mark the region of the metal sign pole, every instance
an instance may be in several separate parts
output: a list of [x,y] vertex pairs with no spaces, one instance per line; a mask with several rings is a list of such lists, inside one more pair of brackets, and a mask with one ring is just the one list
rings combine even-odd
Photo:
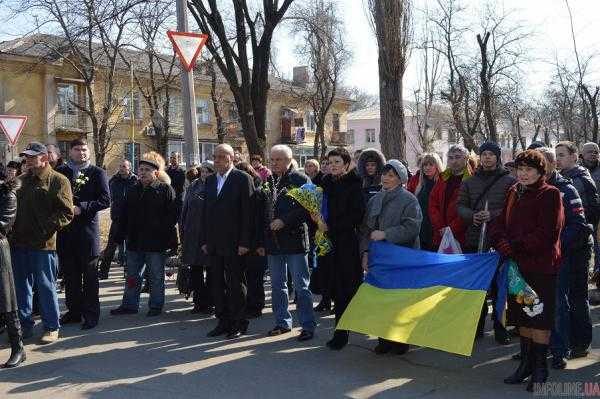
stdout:
[[[197,127],[195,94],[194,89],[194,83],[193,70],[187,71],[182,66],[181,71],[181,96],[182,100],[185,148],[183,149],[186,166],[189,167],[194,164],[199,165],[199,147]],[[176,6],[177,18],[177,30],[180,32],[188,32],[187,5],[187,0],[177,0]]]

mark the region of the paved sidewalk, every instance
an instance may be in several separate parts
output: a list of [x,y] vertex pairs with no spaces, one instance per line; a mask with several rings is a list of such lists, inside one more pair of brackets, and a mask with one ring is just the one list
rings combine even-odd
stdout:
[[[517,340],[509,347],[497,347],[489,331],[484,339],[477,341],[473,356],[469,358],[417,347],[404,356],[376,356],[372,351],[376,340],[356,334],[351,335],[351,344],[341,352],[332,352],[323,346],[332,333],[333,317],[327,314],[320,319],[315,340],[300,344],[294,339],[300,331],[281,337],[269,338],[264,335],[274,324],[270,312],[251,322],[248,336],[232,341],[206,338],[206,333],[215,326],[215,320],[190,314],[191,304],[176,293],[173,280],[168,281],[166,314],[153,318],[145,318],[147,296],[143,295],[143,306],[140,314],[114,317],[108,314],[109,310],[119,304],[123,286],[122,269],[113,267],[110,280],[101,282],[102,316],[98,328],[84,334],[76,325],[68,325],[61,330],[62,340],[49,346],[36,346],[37,337],[27,343],[27,362],[14,370],[0,370],[0,398],[108,398],[112,399],[221,398],[378,398],[531,398],[523,386],[507,386],[501,382],[518,365],[509,357],[518,350]],[[587,359],[569,362],[568,370],[551,372],[551,381],[600,381],[600,351],[596,349]],[[594,308],[594,348],[600,348],[600,308]],[[9,353],[3,336],[0,345],[0,361],[5,361]]]

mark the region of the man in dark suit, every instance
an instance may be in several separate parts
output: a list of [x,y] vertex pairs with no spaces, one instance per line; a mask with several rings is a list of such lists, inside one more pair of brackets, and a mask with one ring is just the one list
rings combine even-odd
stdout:
[[185,170],[179,166],[179,159],[180,155],[176,152],[172,152],[170,156],[168,169],[167,167],[166,172],[171,180],[171,186],[174,190],[176,195],[177,213],[178,218],[181,213],[183,206],[183,197],[186,178]]
[[99,288],[97,262],[100,253],[99,242],[99,227],[98,212],[110,206],[110,198],[107,174],[104,170],[91,164],[89,158],[89,149],[86,141],[82,139],[75,139],[70,144],[70,158],[67,163],[58,167],[57,171],[69,179],[73,194],[73,210],[75,217],[72,223],[58,233],[57,250],[60,264],[64,274],[67,311],[60,319],[60,324],[79,323],[83,319],[82,330],[90,329],[95,327],[98,323],[100,311],[99,300]]
[[203,227],[200,242],[203,251],[209,255],[209,267],[208,271],[211,275],[212,289],[216,316],[219,321],[217,327],[208,333],[209,338],[227,334],[227,338],[235,338],[244,334],[249,324],[245,317],[246,295],[245,277],[242,259],[249,251],[251,239],[251,203],[254,190],[251,176],[233,167],[234,153],[232,146],[221,144],[215,148],[214,163],[217,173],[208,177],[206,181],[206,198],[204,202]]

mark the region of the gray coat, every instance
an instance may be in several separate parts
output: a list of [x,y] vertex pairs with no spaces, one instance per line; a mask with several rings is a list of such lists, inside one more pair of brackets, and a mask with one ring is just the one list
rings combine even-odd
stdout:
[[[473,176],[465,180],[460,187],[457,204],[457,211],[460,217],[468,226],[465,237],[465,248],[462,250],[471,252],[476,251],[478,247],[481,227],[473,224],[473,214],[485,209],[485,202],[488,201],[488,209],[492,219],[501,214],[505,204],[506,195],[508,190],[516,181],[504,168],[500,167],[493,171],[483,171],[480,167]],[[488,185],[492,183],[497,177],[499,177],[485,195],[483,195],[477,203],[475,203]],[[489,250],[489,245],[486,235],[486,242],[484,242],[484,250]]]
[[412,194],[402,187],[398,187],[391,191],[381,191],[371,198],[368,203],[362,232],[361,243],[361,253],[368,249],[371,233],[376,230],[384,231],[386,235],[385,241],[396,245],[418,249],[420,248],[419,237],[422,219],[421,209],[417,198]]
[[179,225],[182,244],[182,252],[181,263],[189,265],[203,265],[205,261],[205,255],[201,249],[200,240],[201,230],[203,223],[202,219],[203,215],[203,204],[205,196],[205,187],[203,182],[199,178],[191,183],[186,192]]

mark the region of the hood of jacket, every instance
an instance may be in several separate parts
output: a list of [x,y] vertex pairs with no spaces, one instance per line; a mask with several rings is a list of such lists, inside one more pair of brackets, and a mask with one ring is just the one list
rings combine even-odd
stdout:
[[[385,165],[386,161],[385,157],[382,152],[376,149],[372,148],[364,149],[357,162],[357,170],[359,175],[363,181],[363,186],[368,186],[380,184],[381,176],[383,168]],[[368,176],[366,172],[366,162],[374,159],[377,164],[377,173],[373,176]]]

